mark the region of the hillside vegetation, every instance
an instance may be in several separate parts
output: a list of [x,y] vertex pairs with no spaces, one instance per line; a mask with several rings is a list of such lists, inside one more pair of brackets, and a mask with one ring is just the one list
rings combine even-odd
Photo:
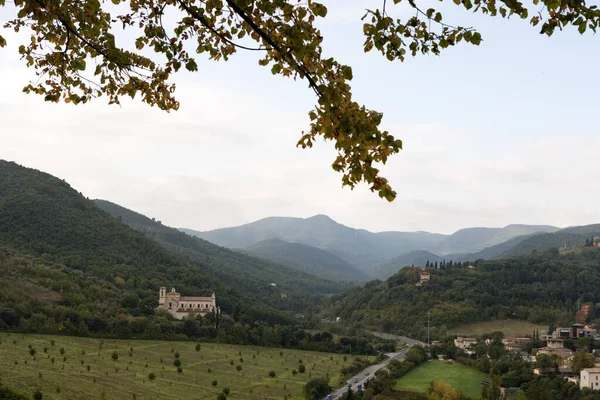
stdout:
[[331,297],[323,315],[339,316],[348,324],[359,323],[363,326],[381,329],[391,333],[402,333],[419,338],[427,338],[427,313],[431,312],[432,336],[444,336],[448,329],[470,322],[511,318],[542,324],[571,323],[578,302],[595,301],[600,296],[599,249],[590,247],[560,254],[557,249],[508,259],[479,261],[472,270],[467,265],[447,264],[440,269],[430,268],[431,281],[419,287],[415,285],[419,279],[419,268],[406,267],[385,281],[369,281],[363,288],[352,288],[348,294]]
[[[217,267],[230,263],[230,259],[215,256],[203,262],[176,254],[112,217],[63,181],[48,174],[0,160],[0,288],[0,325],[27,331],[106,335],[119,337],[142,336],[158,338],[195,332],[196,328],[186,331],[181,323],[156,318],[152,324],[146,317],[153,315],[157,302],[157,290],[162,285],[174,286],[184,295],[209,295],[215,291],[222,312],[235,315],[239,322],[292,323],[294,319],[277,309],[285,311],[302,310],[319,303],[320,299],[304,291],[291,292],[287,299],[257,279],[237,279],[235,290],[224,276],[210,264],[214,261]],[[253,260],[257,269],[266,262],[223,249],[223,253],[234,259]],[[244,275],[233,266],[230,275]],[[310,277],[311,285],[318,286],[318,278]],[[271,266],[271,271],[282,267]]]
[[[91,399],[134,399],[138,400],[173,399],[214,399],[225,389],[229,389],[230,398],[256,399],[277,398],[301,399],[303,387],[308,380],[315,378],[330,378],[333,385],[337,384],[341,369],[353,362],[335,354],[273,349],[258,347],[203,343],[196,349],[197,344],[192,342],[174,342],[103,340],[58,336],[22,335],[0,333],[0,381],[6,386],[31,398],[34,391],[39,390],[44,398],[60,400]],[[305,372],[298,374],[300,364],[305,366]],[[176,365],[178,359],[181,372]]]
[[[275,307],[287,309],[301,310],[311,304],[303,301],[306,293],[319,294],[340,293],[347,289],[347,285],[323,279],[309,273],[292,268],[279,263],[250,256],[219,246],[164,225],[136,212],[104,200],[94,200],[97,206],[130,227],[157,241],[166,248],[193,263],[207,267],[214,271],[218,279],[242,291],[248,290],[268,303]],[[286,294],[286,300],[281,299],[280,294]],[[251,282],[255,283],[252,288],[248,287]]]
[[289,243],[279,239],[269,239],[255,244],[243,250],[242,252],[257,257],[267,259],[322,278],[340,282],[357,283],[363,283],[369,279],[368,275],[342,259],[326,251],[310,246],[297,243]]

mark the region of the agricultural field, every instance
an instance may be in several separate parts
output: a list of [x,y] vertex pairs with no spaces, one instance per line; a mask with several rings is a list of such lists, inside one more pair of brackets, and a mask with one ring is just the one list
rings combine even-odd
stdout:
[[[228,387],[230,399],[302,399],[302,389],[306,382],[316,377],[328,377],[332,386],[339,386],[339,370],[353,361],[351,357],[344,361],[344,355],[281,349],[223,344],[201,343],[197,350],[195,342],[104,340],[61,336],[9,334],[0,332],[0,383],[30,397],[36,389],[41,391],[46,399],[186,399],[216,399],[218,394]],[[300,364],[304,366],[306,372],[300,373]],[[181,363],[178,371],[176,359]]]
[[487,377],[484,373],[461,364],[453,363],[452,364],[437,360],[432,360],[411,371],[396,382],[394,389],[400,391],[425,392],[431,381],[443,381],[449,384],[456,389],[463,391],[466,396],[473,398],[479,397],[481,392],[481,384]]
[[450,330],[449,333],[453,335],[472,336],[479,336],[483,334],[499,331],[503,332],[506,337],[522,337],[526,335],[532,335],[535,329],[539,330],[540,335],[546,334],[548,329],[548,325],[540,325],[520,320],[496,320],[492,321],[485,321],[462,325],[459,326]]

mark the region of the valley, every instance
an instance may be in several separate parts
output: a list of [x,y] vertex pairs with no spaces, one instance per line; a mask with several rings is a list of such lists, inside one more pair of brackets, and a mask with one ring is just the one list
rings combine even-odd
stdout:
[[[384,400],[410,393],[407,398],[433,398],[435,390],[488,400],[498,388],[518,388],[523,393],[533,393],[543,383],[534,376],[533,367],[548,368],[533,358],[561,341],[560,355],[550,361],[563,370],[580,368],[574,354],[590,354],[600,346],[600,283],[600,224],[560,228],[547,225],[510,225],[503,228],[467,228],[450,235],[421,232],[371,232],[342,225],[321,214],[307,219],[272,217],[243,226],[206,232],[177,229],[108,200],[91,200],[64,181],[43,172],[0,160],[0,309],[0,394],[6,388],[29,398],[38,390],[48,399],[179,399],[322,399],[329,393],[346,400],[348,383],[355,394],[349,400],[369,398]],[[183,303],[173,313],[164,302],[166,294],[158,288],[177,288]],[[211,302],[205,313],[195,310],[202,302]],[[589,367],[589,358],[580,364]]]

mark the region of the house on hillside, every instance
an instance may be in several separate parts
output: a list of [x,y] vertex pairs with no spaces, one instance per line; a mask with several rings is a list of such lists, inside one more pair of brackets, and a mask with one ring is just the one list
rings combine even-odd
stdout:
[[191,297],[181,296],[173,287],[169,293],[166,292],[166,287],[160,287],[159,292],[159,298],[157,310],[161,310],[166,311],[172,315],[177,319],[181,319],[192,316],[199,315],[203,316],[217,310],[216,301],[216,297],[214,293],[209,297]]
[[581,389],[585,388],[589,388],[595,390],[600,390],[600,368],[587,368],[580,371],[580,380],[579,385]]
[[426,283],[430,281],[431,277],[430,273],[425,272],[421,272],[419,275],[419,282],[418,282],[414,285],[419,287]]
[[560,339],[548,338],[547,343],[547,347],[542,348],[538,349],[537,355],[541,354],[556,355],[560,357],[565,361],[569,360],[573,355],[573,351],[567,348],[564,348],[564,339]]

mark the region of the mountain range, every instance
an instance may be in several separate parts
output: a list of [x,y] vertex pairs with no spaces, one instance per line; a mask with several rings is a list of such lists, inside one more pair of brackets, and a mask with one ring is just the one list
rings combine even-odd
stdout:
[[[461,261],[482,258],[492,258],[508,254],[511,247],[533,236],[556,233],[560,228],[548,225],[532,225],[514,224],[501,228],[478,227],[462,229],[450,235],[425,232],[372,232],[343,225],[324,215],[318,215],[308,218],[268,217],[245,225],[202,232],[184,228],[179,230],[225,247],[242,250],[248,253],[276,260],[288,265],[304,264],[303,259],[316,257],[316,252],[323,258],[323,251],[327,252],[329,261],[336,257],[335,265],[340,265],[339,258],[349,264],[339,268],[353,267],[369,277],[384,279],[390,276],[404,266],[423,266],[428,261],[456,260]],[[302,250],[282,252],[283,242],[292,245],[303,245]]]

